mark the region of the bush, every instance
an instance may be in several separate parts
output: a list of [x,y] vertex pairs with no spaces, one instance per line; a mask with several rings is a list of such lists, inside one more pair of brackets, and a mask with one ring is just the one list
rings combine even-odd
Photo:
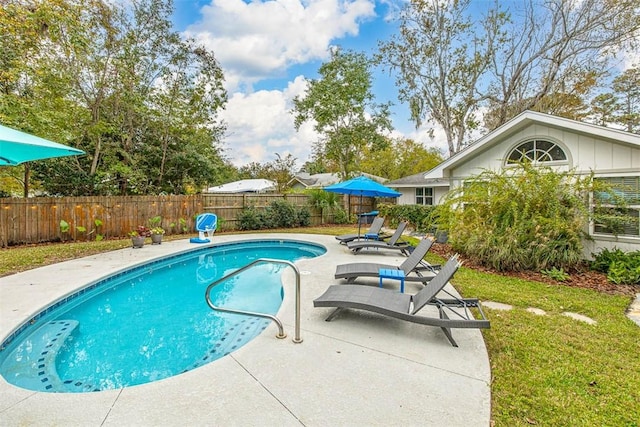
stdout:
[[275,200],[265,210],[260,211],[254,207],[245,207],[237,216],[239,230],[251,230],[277,228],[290,228],[300,226],[308,226],[311,222],[311,215],[309,209],[304,207],[298,209],[292,204],[285,200]]
[[268,228],[288,228],[298,226],[296,207],[291,203],[286,200],[274,200],[266,210],[266,214],[269,219],[266,223],[270,223]]
[[631,263],[620,261],[616,261],[611,264],[607,277],[608,280],[616,284],[626,284],[631,285],[640,283],[640,264],[631,262]]
[[535,167],[529,164],[523,164],[496,172],[485,171],[452,192],[437,210],[440,222],[449,232],[449,238],[454,250],[461,252],[482,264],[500,271],[513,271],[528,270],[537,271],[559,269],[569,270],[578,266],[582,260],[582,239],[589,236],[584,231],[589,220],[589,213],[586,195],[592,190],[593,181],[591,176],[582,178],[570,172],[557,172],[547,167]]
[[328,214],[333,213],[336,217],[339,210],[343,210],[341,205],[342,197],[340,194],[325,191],[321,189],[309,189],[304,192],[308,195],[310,207],[319,210],[321,214],[321,222],[324,223]]
[[619,249],[610,250],[605,248],[598,254],[594,256],[594,260],[591,264],[591,268],[597,271],[607,274],[607,279],[616,284],[635,284],[640,283],[640,251],[630,252],[626,253]]
[[435,212],[435,206],[421,205],[405,205],[381,204],[377,206],[379,214],[387,219],[392,227],[396,227],[400,221],[407,221],[412,228],[417,231],[430,232],[434,232],[437,225],[437,217],[434,216]]
[[347,210],[345,210],[341,208],[338,208],[333,211],[334,217],[334,223],[337,224],[345,224],[349,223],[349,217],[346,211]]
[[256,208],[251,206],[252,207],[246,207],[238,214],[236,218],[238,221],[238,228],[241,230],[255,230],[259,229],[264,228],[263,216]]
[[610,265],[614,262],[622,259],[626,259],[627,256],[622,250],[615,248],[612,251],[607,248],[603,248],[598,254],[592,254],[594,260],[590,264],[591,269],[604,273],[608,273]]
[[302,207],[298,209],[297,214],[297,225],[300,226],[309,226],[311,223],[311,214],[310,210],[305,207]]
[[542,270],[541,273],[546,276],[552,279],[560,282],[564,282],[570,278],[570,275],[565,272],[562,268],[558,269],[554,267],[552,269],[546,270]]

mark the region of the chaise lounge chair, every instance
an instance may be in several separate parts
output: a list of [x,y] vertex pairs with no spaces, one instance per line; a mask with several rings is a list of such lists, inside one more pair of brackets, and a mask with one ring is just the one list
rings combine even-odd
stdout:
[[371,226],[366,233],[362,235],[354,233],[352,234],[346,234],[334,237],[342,244],[346,244],[351,241],[357,240],[361,238],[377,240],[382,238],[385,236],[381,232],[384,222],[384,217],[377,217],[373,219]]
[[[332,285],[321,296],[314,300],[314,307],[333,307],[337,308],[325,320],[330,321],[341,311],[345,309],[360,309],[419,324],[440,327],[452,345],[458,347],[451,333],[451,328],[490,328],[490,322],[486,319],[478,299],[464,299],[456,297],[443,289],[460,266],[457,256],[453,255],[438,273],[424,288],[414,295],[406,294],[387,289],[363,285]],[[435,307],[438,311],[439,317],[416,314],[427,306]],[[477,307],[481,319],[476,319],[470,309]],[[436,296],[442,292],[446,293],[449,298],[444,300]]]
[[357,253],[364,249],[380,249],[399,250],[403,255],[409,256],[409,243],[407,242],[399,241],[407,225],[407,222],[400,222],[394,234],[390,237],[388,241],[368,240],[355,240],[347,243],[347,247],[355,253]]
[[[423,259],[433,244],[433,238],[424,238],[413,250],[408,258],[400,266],[394,265],[366,262],[343,264],[336,267],[335,279],[346,279],[348,283],[353,283],[357,277],[379,277],[379,273],[380,269],[393,270],[403,270],[405,277],[405,281],[418,282],[427,282],[433,278],[438,267],[430,265]],[[429,273],[426,277],[423,272]]]
[[190,241],[192,243],[209,243],[211,238],[215,231],[217,227],[217,216],[212,213],[205,213],[197,216],[196,219],[195,229],[200,235],[196,238],[191,238]]

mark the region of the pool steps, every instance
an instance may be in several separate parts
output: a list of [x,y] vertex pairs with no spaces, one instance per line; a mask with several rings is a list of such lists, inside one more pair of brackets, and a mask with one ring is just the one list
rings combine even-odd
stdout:
[[292,340],[295,344],[303,341],[300,335],[300,275],[300,271],[293,262],[280,259],[264,258],[259,258],[225,275],[208,286],[205,292],[205,299],[208,305],[212,310],[222,312],[231,313],[249,316],[254,316],[269,319],[277,325],[278,331],[275,338],[282,339],[287,338],[282,321],[274,315],[266,313],[261,313],[225,307],[216,306],[211,298],[211,293],[214,287],[230,278],[239,274],[255,265],[264,263],[284,265],[292,268],[295,274],[296,281],[295,292],[295,334]]
[[227,355],[235,350],[247,342],[248,338],[252,338],[258,335],[268,327],[270,323],[269,320],[253,317],[246,317],[233,325],[224,335],[204,356],[190,367],[182,372],[185,372],[197,368],[211,361]]
[[[41,391],[60,390],[64,387],[63,382],[59,377],[56,368],[56,358],[61,348],[69,337],[75,332],[79,324],[77,320],[59,320],[48,322],[33,332],[23,345],[31,347],[28,350],[19,345],[3,362],[2,370],[7,377],[15,373],[21,374],[13,384],[27,389]],[[25,368],[25,364],[31,365],[31,369]]]

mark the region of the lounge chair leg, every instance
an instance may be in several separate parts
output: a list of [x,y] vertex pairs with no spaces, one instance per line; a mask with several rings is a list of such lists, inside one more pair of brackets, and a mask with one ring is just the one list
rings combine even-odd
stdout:
[[324,320],[328,322],[332,320],[333,320],[334,317],[339,314],[342,310],[342,308],[338,307]]
[[[441,329],[446,336],[450,342],[454,347],[458,347],[458,346],[455,340],[454,340],[452,336],[451,329],[446,327],[441,327]],[[442,307],[439,307],[440,318],[442,319],[446,319],[448,320],[449,318],[444,311]]]

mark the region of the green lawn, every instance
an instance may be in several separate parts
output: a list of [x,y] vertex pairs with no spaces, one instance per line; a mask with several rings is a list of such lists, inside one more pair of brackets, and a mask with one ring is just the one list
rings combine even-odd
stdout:
[[[492,372],[492,419],[496,426],[640,426],[640,328],[623,314],[630,303],[630,297],[608,295],[589,290],[535,282],[482,272],[462,267],[452,281],[462,295],[514,305],[511,311],[484,310],[491,322],[491,329],[483,331],[489,354]],[[130,240],[42,245],[0,250],[0,276],[59,261],[129,246]],[[335,235],[354,231],[351,227],[316,227],[294,230],[298,232]],[[590,325],[561,315],[566,311],[580,313],[597,321],[597,325]],[[546,310],[547,316],[539,316],[525,311],[529,306]],[[443,261],[429,254],[429,260],[437,264]]]
[[[511,311],[484,310],[491,322],[491,329],[483,331],[490,358],[492,373],[492,418],[498,426],[533,425],[558,426],[640,426],[640,328],[625,316],[625,311],[631,301],[629,297],[608,295],[591,290],[544,284],[485,273],[463,268],[456,274],[453,282],[462,294],[510,304],[515,307]],[[565,310],[585,315],[597,321],[595,326],[561,315]],[[527,312],[528,307],[542,308],[548,315],[541,316]]]

